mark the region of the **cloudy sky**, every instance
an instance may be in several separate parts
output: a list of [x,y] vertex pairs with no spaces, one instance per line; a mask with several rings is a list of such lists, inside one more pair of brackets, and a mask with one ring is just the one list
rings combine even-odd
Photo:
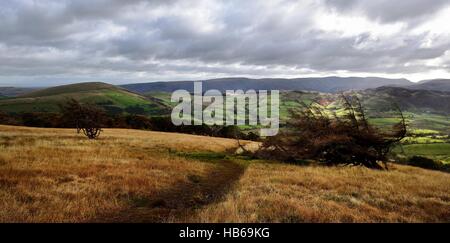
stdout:
[[378,76],[396,78],[404,77],[413,81],[436,78],[450,78],[450,0],[378,0],[374,1],[356,0],[310,0],[294,1],[290,0],[230,1],[197,0],[193,1],[158,0],[154,1],[126,0],[1,0],[0,5],[0,86],[42,86],[85,81],[104,81],[117,84],[123,83],[174,80],[197,80],[229,76],[264,77],[354,76]]

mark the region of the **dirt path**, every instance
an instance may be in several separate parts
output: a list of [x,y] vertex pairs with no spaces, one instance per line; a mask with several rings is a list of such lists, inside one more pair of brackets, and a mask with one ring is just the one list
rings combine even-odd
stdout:
[[144,222],[152,223],[157,222],[184,222],[195,213],[196,209],[221,200],[228,192],[236,181],[239,179],[245,170],[244,167],[228,160],[222,161],[204,177],[190,176],[188,182],[175,185],[169,189],[161,192],[155,197],[150,200],[143,205],[136,206],[113,215],[106,216],[93,221],[106,222],[135,222],[139,223]]

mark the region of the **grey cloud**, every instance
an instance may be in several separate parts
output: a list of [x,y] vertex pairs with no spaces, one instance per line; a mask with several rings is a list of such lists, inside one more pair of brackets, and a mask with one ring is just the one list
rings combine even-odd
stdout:
[[359,12],[375,20],[383,22],[393,22],[405,20],[414,22],[414,19],[425,17],[429,17],[450,4],[449,0],[411,0],[403,1],[381,0],[370,1],[362,0],[325,0],[326,4],[338,10],[346,13],[353,12]]
[[[429,71],[430,67],[419,65],[420,61],[441,57],[450,47],[449,35],[438,36],[440,41],[426,48],[422,44],[431,34],[405,31],[390,38],[380,38],[369,32],[350,36],[326,32],[316,26],[316,15],[321,9],[334,8],[344,14],[359,11],[370,19],[383,22],[401,21],[424,22],[423,17],[431,15],[443,7],[447,1],[427,1],[427,8],[424,1],[356,1],[326,1],[325,5],[316,1],[187,1],[152,1],[92,0],[68,1],[40,1],[34,4],[29,1],[7,1],[0,3],[0,49],[6,52],[0,56],[0,84],[9,77],[22,77],[27,80],[32,79],[54,80],[56,76],[76,80],[83,78],[113,80],[120,82],[131,79],[154,79],[155,77],[167,79],[204,74],[210,77],[218,76],[275,75],[294,74],[303,69],[325,74],[343,70],[350,72],[411,73]],[[144,78],[137,73],[146,73]],[[119,30],[115,35],[114,28]]]

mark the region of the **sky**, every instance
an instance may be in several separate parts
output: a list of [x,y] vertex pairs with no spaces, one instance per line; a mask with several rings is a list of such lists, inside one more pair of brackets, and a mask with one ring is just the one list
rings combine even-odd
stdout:
[[375,1],[357,0],[254,0],[191,0],[158,0],[152,1],[128,0],[1,0],[0,8],[0,86],[45,86],[90,81],[101,81],[117,84],[177,80],[199,80],[224,77],[248,77],[252,78],[275,77],[282,78],[336,76],[375,76],[391,78],[406,78],[412,81],[440,78],[450,78],[450,0],[379,0]]

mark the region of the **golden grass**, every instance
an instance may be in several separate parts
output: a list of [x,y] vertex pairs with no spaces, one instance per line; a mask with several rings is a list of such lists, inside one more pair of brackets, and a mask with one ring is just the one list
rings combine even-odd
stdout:
[[0,126],[0,222],[71,222],[96,221],[98,217],[106,213],[123,210],[172,186],[188,181],[188,176],[205,174],[214,165],[185,159],[171,154],[168,150],[185,151],[208,151],[221,152],[236,146],[234,140],[185,135],[114,129],[106,129],[98,141],[90,141],[81,135],[77,135],[73,129],[46,129]]
[[445,173],[425,170],[418,168],[398,165],[392,166],[390,171],[377,171],[360,167],[300,167],[293,165],[284,165],[273,163],[255,163],[250,165],[234,191],[228,195],[224,201],[209,206],[201,210],[190,221],[199,222],[450,222],[450,175]]
[[198,157],[185,155],[200,153],[223,153],[238,147],[235,140],[178,134],[118,129],[106,129],[99,140],[91,141],[69,129],[45,129],[5,126],[0,126],[0,222],[184,222],[188,221],[195,222],[450,222],[450,174],[406,166],[391,165],[391,171],[378,171],[357,167],[304,167],[264,161],[239,160],[235,155],[224,158],[213,156],[211,162]]

